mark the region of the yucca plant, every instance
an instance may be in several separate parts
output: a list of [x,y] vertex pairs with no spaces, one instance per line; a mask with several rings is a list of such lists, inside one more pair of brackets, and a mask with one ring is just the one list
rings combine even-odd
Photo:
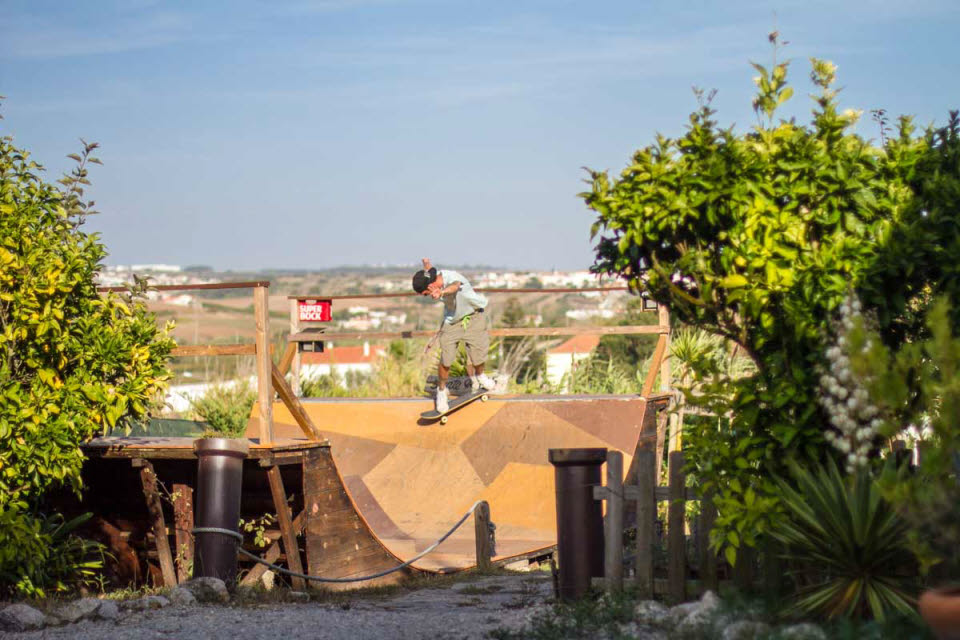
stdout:
[[915,573],[911,554],[906,544],[907,523],[882,496],[868,470],[862,469],[846,477],[842,476],[833,460],[808,470],[791,463],[792,482],[777,478],[785,513],[770,533],[786,547],[785,555],[800,568],[800,575],[813,580],[801,587],[788,613],[814,615],[831,619],[839,617],[884,620],[894,613],[913,615]]

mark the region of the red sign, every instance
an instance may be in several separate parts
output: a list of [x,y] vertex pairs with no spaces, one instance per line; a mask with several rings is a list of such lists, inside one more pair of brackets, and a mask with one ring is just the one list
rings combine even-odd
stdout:
[[300,299],[298,302],[298,317],[301,322],[330,322],[332,318],[332,301],[328,299]]

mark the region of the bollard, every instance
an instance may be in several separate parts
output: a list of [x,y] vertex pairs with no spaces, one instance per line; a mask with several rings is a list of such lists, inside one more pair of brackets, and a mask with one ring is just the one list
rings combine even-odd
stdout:
[[[211,527],[238,532],[240,512],[243,463],[249,451],[249,441],[221,438],[196,439],[194,446],[198,461],[195,526],[199,529]],[[235,582],[237,570],[237,539],[226,534],[214,532],[197,532],[195,540],[195,558],[194,577],[213,577],[222,579],[231,589]]]
[[601,448],[585,448],[581,449],[549,449],[549,462],[555,466],[555,479],[557,522],[557,552],[559,567],[559,594],[561,599],[567,601],[580,598],[589,591],[592,577],[604,577],[604,541],[602,503],[594,499],[593,490],[595,486],[601,486],[601,466],[606,460],[608,450]]

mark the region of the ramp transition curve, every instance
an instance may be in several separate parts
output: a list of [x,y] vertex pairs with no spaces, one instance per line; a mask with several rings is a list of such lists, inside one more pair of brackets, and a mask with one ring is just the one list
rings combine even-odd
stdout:
[[[496,559],[523,556],[552,547],[557,541],[553,468],[547,461],[548,448],[603,447],[622,451],[628,471],[637,446],[654,446],[657,408],[665,407],[665,397],[646,399],[636,396],[492,396],[488,402],[476,402],[453,414],[447,424],[418,425],[419,414],[429,408],[429,399],[303,399],[301,404],[330,443],[334,466],[350,503],[371,534],[394,556],[406,561],[438,539],[477,500],[488,500],[496,530]],[[435,551],[413,565],[419,570],[446,572],[474,565],[474,534],[472,526],[464,526]],[[275,437],[298,438],[302,433],[283,403],[274,405]],[[346,545],[360,550],[360,543]],[[368,533],[357,530],[358,539]],[[331,486],[341,483],[327,478]],[[255,426],[247,434],[255,436]]]

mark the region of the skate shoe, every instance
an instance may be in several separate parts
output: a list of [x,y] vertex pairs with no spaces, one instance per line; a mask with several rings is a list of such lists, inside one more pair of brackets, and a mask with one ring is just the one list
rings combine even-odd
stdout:
[[496,382],[491,378],[485,374],[479,374],[476,378],[477,382],[481,388],[487,390],[493,390],[496,386]]
[[449,409],[449,396],[448,391],[445,387],[444,389],[438,389],[436,393],[435,408],[438,413],[446,413]]

